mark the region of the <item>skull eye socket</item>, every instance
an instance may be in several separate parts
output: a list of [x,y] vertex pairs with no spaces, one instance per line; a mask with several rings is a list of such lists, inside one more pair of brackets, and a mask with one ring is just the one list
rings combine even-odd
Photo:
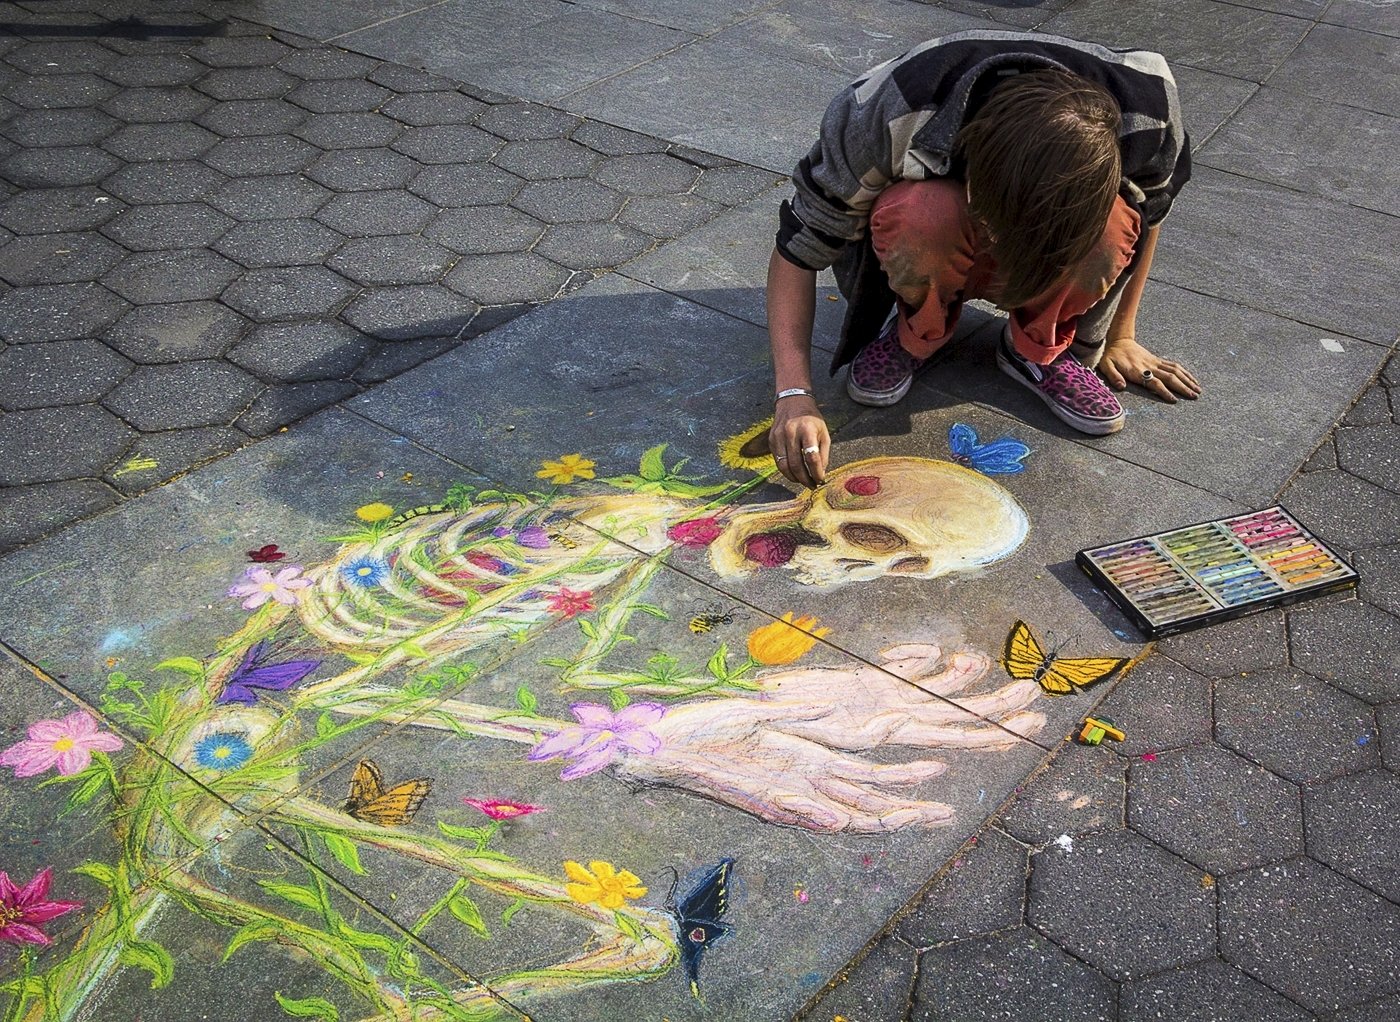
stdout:
[[850,544],[880,553],[892,552],[906,545],[905,539],[896,531],[883,525],[871,523],[851,522],[841,526],[840,533]]

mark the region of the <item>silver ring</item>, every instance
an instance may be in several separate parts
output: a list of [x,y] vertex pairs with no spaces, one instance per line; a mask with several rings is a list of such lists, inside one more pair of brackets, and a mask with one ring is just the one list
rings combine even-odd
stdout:
[[1141,375],[1141,378],[1144,383],[1150,381],[1155,378],[1151,369],[1144,369]]
[[821,447],[817,446],[812,446],[801,449],[804,455],[809,454],[819,453]]
[[781,455],[775,457],[775,461],[779,461],[779,462],[787,460],[786,456]]

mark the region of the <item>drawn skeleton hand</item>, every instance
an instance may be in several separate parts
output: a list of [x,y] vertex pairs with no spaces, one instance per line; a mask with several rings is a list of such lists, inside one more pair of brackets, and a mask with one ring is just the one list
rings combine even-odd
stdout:
[[[885,650],[883,668],[808,667],[764,676],[766,691],[760,695],[700,701],[671,707],[649,729],[660,743],[654,754],[625,756],[614,768],[620,778],[684,789],[735,806],[768,821],[825,831],[878,832],[914,825],[935,826],[950,823],[954,811],[946,804],[909,798],[887,790],[915,784],[943,773],[947,764],[933,758],[883,764],[860,755],[883,745],[927,749],[1001,749],[1016,745],[1016,734],[1030,734],[1044,725],[1044,716],[1026,710],[1040,691],[1034,683],[1016,682],[988,694],[958,699],[965,711],[937,697],[962,693],[991,666],[985,657],[962,652],[944,656],[936,645],[904,644]],[[1001,728],[975,718],[974,713],[1000,723]]]

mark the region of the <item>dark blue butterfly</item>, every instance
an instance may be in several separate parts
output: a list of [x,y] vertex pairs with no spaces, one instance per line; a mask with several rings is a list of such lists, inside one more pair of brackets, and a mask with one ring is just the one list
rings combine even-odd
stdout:
[[730,879],[734,862],[734,858],[725,858],[715,864],[697,869],[688,874],[684,882],[685,893],[676,899],[676,889],[681,885],[678,877],[666,899],[666,907],[675,920],[678,930],[681,961],[694,996],[699,999],[698,974],[701,957],[706,949],[733,933],[732,927],[719,921],[728,908]]
[[984,444],[979,444],[976,431],[966,424],[954,423],[949,432],[949,444],[954,462],[987,474],[1012,474],[1022,472],[1025,467],[1021,461],[1031,453],[1031,449],[1021,441],[1006,437]]
[[267,651],[267,641],[259,641],[247,651],[216,700],[218,704],[238,703],[249,706],[255,705],[259,698],[256,690],[273,691],[284,691],[316,670],[321,665],[319,660],[292,661],[274,664],[260,664]]

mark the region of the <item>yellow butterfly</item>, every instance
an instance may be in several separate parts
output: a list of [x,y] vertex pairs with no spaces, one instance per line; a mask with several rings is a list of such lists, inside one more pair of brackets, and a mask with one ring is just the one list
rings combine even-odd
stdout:
[[352,776],[348,797],[343,810],[357,820],[387,827],[399,826],[409,823],[431,790],[432,782],[426,778],[412,779],[385,790],[382,773],[374,761],[366,759],[359,762]]
[[1047,655],[1025,622],[1017,621],[1008,636],[1003,657],[1003,665],[1009,675],[1015,680],[1032,680],[1038,682],[1044,691],[1053,695],[1070,694],[1075,687],[1083,688],[1111,678],[1129,664],[1129,659],[1105,657],[1057,658],[1054,651]]

